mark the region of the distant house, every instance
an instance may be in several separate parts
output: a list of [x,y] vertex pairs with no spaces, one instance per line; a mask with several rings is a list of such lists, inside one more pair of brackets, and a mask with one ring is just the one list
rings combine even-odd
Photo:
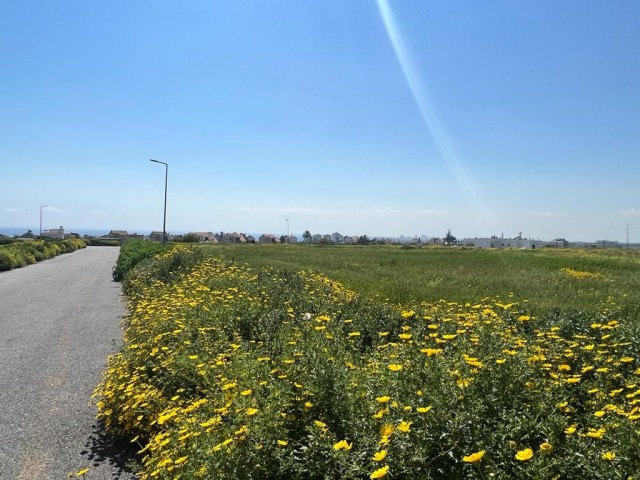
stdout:
[[[122,240],[133,239],[144,239],[144,235],[135,233],[129,233],[123,230],[111,230],[108,234],[101,237],[101,238],[116,239]],[[162,239],[162,235],[160,232],[160,242]]]
[[[157,241],[162,242],[163,240],[163,232],[156,231],[152,231],[149,236],[149,240],[153,241]],[[168,232],[166,235],[168,240]]]
[[223,242],[226,243],[239,243],[243,244],[248,242],[247,241],[244,235],[236,232],[231,232],[233,233],[225,233],[223,236]]
[[199,242],[203,242],[216,243],[218,242],[214,233],[212,232],[195,232],[195,233],[198,237]]
[[285,242],[288,243],[297,243],[298,241],[297,237],[293,235],[288,235],[290,236],[285,236]]
[[261,244],[274,244],[279,243],[279,240],[272,234],[263,234],[258,238],[258,242]]
[[63,226],[59,226],[61,227],[57,229],[54,229],[44,230],[41,235],[42,237],[46,237],[56,239],[64,239],[64,230]]

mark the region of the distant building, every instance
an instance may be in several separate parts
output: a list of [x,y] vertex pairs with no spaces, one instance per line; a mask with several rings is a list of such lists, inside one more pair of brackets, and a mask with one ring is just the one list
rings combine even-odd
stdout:
[[551,241],[545,243],[547,247],[557,248],[561,248],[568,247],[569,243],[566,239],[562,238],[557,238]]
[[[163,232],[156,231],[152,231],[149,236],[149,240],[153,241],[157,241],[162,242],[163,240]],[[169,236],[167,232],[166,236],[167,238],[167,241]]]
[[223,236],[223,240],[221,240],[225,243],[238,243],[243,244],[247,243],[247,241],[244,235],[240,233],[232,232],[230,233],[225,233]]
[[41,235],[42,237],[46,237],[56,239],[60,239],[60,240],[64,239],[64,230],[63,226],[59,226],[61,227],[57,229],[54,229],[44,230]]
[[212,232],[195,232],[198,238],[199,242],[217,243],[218,241],[215,236],[216,235]]
[[258,242],[261,244],[274,244],[279,243],[279,241],[274,234],[263,234],[258,238]]
[[485,237],[468,239],[468,238],[463,240],[460,244],[467,246],[473,246],[477,248],[509,248],[532,249],[538,249],[545,246],[547,244],[540,240],[526,239],[519,236],[515,238],[507,238],[494,236],[489,238]]
[[111,230],[107,235],[107,237],[112,238],[125,239],[129,237],[129,233],[125,230]]

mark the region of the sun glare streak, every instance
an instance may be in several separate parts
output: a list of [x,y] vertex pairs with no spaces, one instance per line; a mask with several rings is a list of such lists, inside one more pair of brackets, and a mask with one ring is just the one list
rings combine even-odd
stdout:
[[407,47],[387,0],[377,0],[377,4],[388,36],[402,71],[423,119],[448,167],[452,173],[459,187],[467,199],[475,214],[477,221],[485,227],[489,216],[483,200],[477,191],[465,170],[464,166],[449,137],[439,121],[432,103],[412,61]]

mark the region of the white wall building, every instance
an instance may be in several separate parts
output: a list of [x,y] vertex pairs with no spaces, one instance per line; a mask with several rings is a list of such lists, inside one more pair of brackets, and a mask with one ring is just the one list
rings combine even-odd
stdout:
[[519,236],[515,238],[494,237],[496,236],[488,238],[486,237],[466,239],[459,243],[466,246],[473,246],[477,248],[509,248],[532,249],[538,249],[545,246],[545,242],[541,240],[526,239]]

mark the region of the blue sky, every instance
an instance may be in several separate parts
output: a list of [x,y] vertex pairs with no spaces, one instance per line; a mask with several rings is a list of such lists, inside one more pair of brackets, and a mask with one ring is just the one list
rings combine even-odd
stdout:
[[45,204],[44,227],[62,226],[78,230],[99,229],[162,230],[164,167],[148,162],[151,157],[169,163],[167,228],[170,232],[199,230],[285,233],[289,218],[291,232],[385,235],[444,235],[449,228],[457,237],[495,235],[584,240],[611,239],[625,241],[628,222],[632,241],[640,241],[640,59],[640,3],[633,1],[496,1],[364,0],[142,1],[88,2],[84,0],[3,2],[0,15],[0,227],[37,227],[40,206]]

